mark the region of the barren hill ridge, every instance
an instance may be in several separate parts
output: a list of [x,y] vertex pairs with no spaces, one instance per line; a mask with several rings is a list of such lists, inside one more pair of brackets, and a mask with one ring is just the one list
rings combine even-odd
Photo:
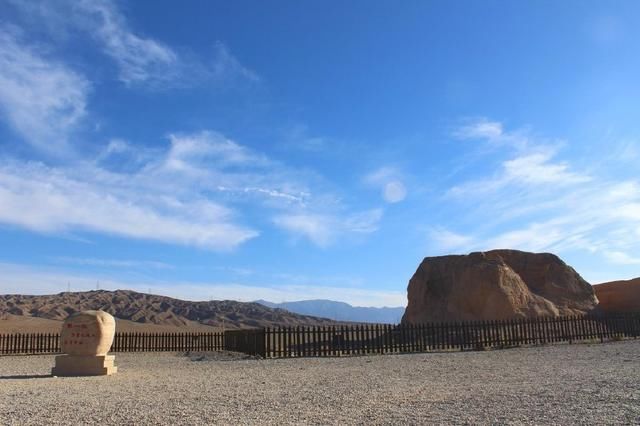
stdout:
[[66,292],[53,295],[0,295],[0,319],[5,318],[34,317],[55,320],[63,320],[70,314],[80,311],[101,309],[112,314],[115,318],[146,324],[185,326],[200,324],[219,327],[236,328],[335,324],[332,320],[291,313],[281,309],[274,309],[255,303],[248,303],[233,301],[203,301],[195,302],[176,299],[164,296],[147,294],[128,290],[120,290],[112,291],[98,290],[85,292]]

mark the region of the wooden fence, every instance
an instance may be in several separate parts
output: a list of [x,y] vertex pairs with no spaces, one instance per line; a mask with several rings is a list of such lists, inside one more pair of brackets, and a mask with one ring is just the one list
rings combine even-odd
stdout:
[[[458,350],[471,350],[582,341],[601,341],[613,339],[636,338],[640,335],[640,313],[618,315],[559,317],[496,321],[450,322],[408,325],[371,324],[310,327],[289,327],[227,331],[222,333],[116,333],[112,352],[170,351],[208,351],[231,350],[269,358],[338,356],[347,355],[420,352]],[[0,354],[60,353],[59,334],[12,334],[0,336]]]
[[363,354],[402,353],[459,350],[479,350],[527,345],[535,345],[565,342],[570,343],[578,341],[600,341],[627,338],[637,338],[640,334],[640,314],[626,314],[603,316],[579,316],[495,321],[449,322],[397,326],[381,324],[349,325],[345,326],[270,328],[265,329],[265,349],[264,356],[269,358],[356,355]]
[[266,345],[265,335],[266,329],[250,329],[248,330],[232,330],[224,332],[224,349],[226,350],[246,353],[252,355],[266,356]]
[[[124,332],[115,334],[114,340],[111,350],[113,352],[171,351],[216,351],[224,349],[224,333],[220,332],[200,333],[134,333]],[[0,335],[0,354],[22,354],[55,353],[60,353],[59,334],[12,334],[10,335]]]

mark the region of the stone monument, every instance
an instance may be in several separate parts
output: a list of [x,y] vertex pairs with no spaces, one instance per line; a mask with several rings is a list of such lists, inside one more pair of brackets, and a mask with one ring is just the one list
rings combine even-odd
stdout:
[[115,318],[104,311],[85,311],[73,314],[64,321],[60,337],[61,341],[61,350],[64,354],[55,357],[55,365],[52,370],[52,375],[61,376],[106,375],[116,374],[117,368],[114,364],[115,356],[107,354],[113,342],[115,331]]

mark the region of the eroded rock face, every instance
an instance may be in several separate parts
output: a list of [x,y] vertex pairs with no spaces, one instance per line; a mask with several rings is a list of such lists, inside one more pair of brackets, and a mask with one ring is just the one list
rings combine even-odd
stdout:
[[593,286],[596,295],[599,301],[598,309],[603,312],[608,313],[640,312],[640,277],[635,279],[624,281],[617,281],[599,284]]
[[538,254],[512,250],[495,250],[486,252],[475,252],[468,255],[455,255],[425,258],[409,282],[407,308],[403,317],[403,323],[419,323],[441,321],[492,320],[525,317],[569,315],[582,314],[593,310],[598,302],[591,285],[581,278],[579,274],[555,255],[547,253]]
[[113,342],[115,334],[115,321],[114,317],[103,311],[85,311],[73,314],[64,321],[61,333],[61,352],[72,355],[102,356],[107,354]]

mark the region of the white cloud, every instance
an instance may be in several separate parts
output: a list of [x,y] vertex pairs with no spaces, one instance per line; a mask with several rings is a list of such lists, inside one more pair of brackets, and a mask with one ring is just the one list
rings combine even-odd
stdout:
[[58,263],[85,266],[93,266],[105,268],[146,269],[159,269],[163,270],[168,269],[173,269],[172,265],[163,262],[144,260],[134,260],[91,258],[68,257],[64,256],[53,257],[53,261]]
[[465,124],[454,130],[452,134],[455,138],[462,140],[481,140],[487,142],[493,147],[508,147],[520,150],[524,150],[529,147],[531,138],[526,130],[512,131],[506,131],[502,123],[484,118],[467,120]]
[[104,53],[114,61],[118,69],[118,79],[127,86],[142,85],[158,88],[191,87],[205,83],[229,84],[235,81],[247,81],[255,83],[260,80],[257,74],[243,65],[239,61],[222,42],[216,42],[213,47],[213,58],[204,60],[188,52],[179,50],[149,36],[145,36],[131,27],[125,15],[114,0],[60,0],[53,2],[45,0],[36,0],[28,2],[9,0],[11,4],[19,10],[30,25],[37,25],[41,28],[48,30],[52,38],[60,42],[81,31],[90,36]]
[[258,235],[257,231],[233,223],[231,211],[220,205],[197,196],[184,200],[159,186],[153,187],[136,186],[127,188],[124,184],[127,177],[107,174],[98,170],[92,170],[93,176],[84,175],[80,179],[65,170],[55,169],[39,164],[1,164],[0,169],[0,222],[6,223],[39,232],[52,233],[80,230],[112,234],[134,238],[153,240],[223,250],[228,250]]
[[0,263],[0,287],[4,294],[52,294],[67,291],[67,284],[74,291],[95,290],[96,282],[100,282],[100,288],[109,290],[124,289],[163,295],[188,300],[227,300],[250,301],[262,299],[278,302],[312,299],[327,299],[343,301],[356,306],[406,306],[406,291],[378,291],[365,288],[358,288],[326,286],[321,283],[305,285],[249,285],[238,283],[194,282],[180,282],[146,281],[142,282],[130,281],[119,281],[103,275],[71,273],[61,270],[52,270],[38,269],[14,264]]
[[485,118],[482,118],[478,120],[472,121],[461,127],[454,132],[454,136],[461,139],[487,139],[494,140],[498,139],[504,135],[502,122],[490,121]]
[[335,224],[331,217],[315,214],[290,214],[278,216],[274,218],[274,223],[278,226],[285,229],[290,232],[303,235],[317,245],[323,247],[327,246],[332,240],[336,230],[334,228]]
[[[449,220],[467,224],[457,229],[469,229],[469,222],[476,225],[467,232],[468,238],[456,239],[457,234],[449,235],[449,231],[440,232],[442,242],[437,232],[432,235],[440,246],[456,248],[464,245],[469,250],[485,250],[499,248],[510,248],[533,251],[548,251],[560,253],[578,250],[626,265],[634,264],[635,257],[626,254],[640,251],[640,244],[637,237],[640,226],[640,183],[636,180],[617,181],[599,178],[593,171],[589,174],[575,171],[570,162],[553,160],[557,152],[529,137],[526,148],[512,147],[518,153],[513,157],[500,163],[498,170],[490,172],[491,176],[462,182],[448,191],[445,201],[453,199],[457,204],[449,207],[462,213],[448,216]],[[509,134],[502,129],[502,134]]]
[[214,132],[204,131],[191,134],[173,134],[169,136],[170,144],[167,150],[138,148],[123,140],[112,139],[93,162],[76,162],[66,166],[53,167],[40,163],[6,159],[0,161],[0,222],[43,233],[99,232],[125,237],[207,248],[215,250],[230,250],[259,235],[257,230],[242,224],[236,214],[228,205],[240,204],[263,210],[276,226],[294,234],[308,238],[317,245],[328,246],[344,235],[366,234],[376,231],[382,214],[382,209],[355,211],[346,209],[337,197],[305,171],[299,172]]
[[211,71],[215,79],[222,80],[233,78],[239,78],[254,82],[260,81],[260,77],[253,71],[241,64],[237,58],[233,56],[225,44],[220,41],[217,41],[214,46],[214,57]]
[[429,238],[431,242],[431,245],[439,251],[448,252],[452,250],[460,251],[465,253],[470,251],[474,243],[473,238],[469,236],[460,234],[441,227],[431,228],[428,233]]
[[570,165],[566,162],[554,162],[555,151],[546,149],[536,149],[524,154],[502,162],[500,171],[491,178],[482,178],[457,185],[449,190],[449,195],[458,196],[466,196],[470,194],[489,193],[505,189],[507,187],[542,187],[553,188],[569,186],[588,182],[592,180],[591,176],[571,170]]
[[544,184],[567,185],[586,182],[592,179],[590,177],[579,173],[569,171],[569,166],[566,162],[552,163],[550,161],[554,155],[550,151],[545,153],[534,153],[509,160],[503,163],[505,179],[509,181],[516,181],[528,184]]
[[513,248],[523,250],[535,252],[548,251],[555,246],[567,239],[573,231],[573,229],[567,229],[565,224],[559,223],[555,220],[542,223],[532,223],[523,228],[505,232],[498,235],[483,243],[486,250],[491,249],[509,249]]
[[383,213],[381,209],[374,209],[358,213],[342,216],[335,214],[297,213],[292,213],[279,215],[274,218],[274,223],[278,226],[296,235],[300,235],[305,237],[315,244],[321,247],[325,247],[335,242],[339,236],[347,234],[366,234],[374,232],[378,229],[378,225]]
[[216,132],[204,131],[193,134],[173,134],[169,135],[171,147],[164,164],[167,169],[186,171],[193,173],[204,172],[198,169],[198,164],[214,162],[218,168],[235,165],[264,166],[270,164],[265,156],[259,155]]
[[383,199],[389,203],[397,203],[403,201],[407,195],[407,190],[401,177],[401,173],[395,168],[388,166],[384,166],[366,175],[363,180],[367,185],[380,188]]
[[119,79],[128,84],[158,79],[164,80],[173,78],[178,61],[178,56],[171,48],[155,40],[138,36],[131,31],[123,15],[118,11],[113,2],[106,0],[84,0],[73,3],[72,7],[79,14],[75,17],[80,24],[102,43],[105,52],[118,64],[120,70]]
[[270,207],[281,208],[304,205],[311,196],[304,177],[299,173],[245,146],[239,144],[216,132],[204,131],[190,134],[169,134],[170,148],[166,154],[156,156],[156,160],[148,163],[144,170],[147,178],[170,180],[177,190],[181,190],[178,183],[184,186],[195,187],[203,191],[222,193],[238,198],[246,197],[253,198],[258,197],[266,200]]
[[20,36],[15,29],[0,26],[0,106],[12,127],[30,143],[40,149],[53,152],[65,149],[70,134],[86,114],[86,98],[91,85],[84,77],[62,64],[47,59],[34,48],[21,42]]
[[627,265],[640,265],[640,257],[636,257],[632,256],[627,253],[620,251],[612,251],[610,252],[605,252],[604,254],[607,259],[611,262],[616,264]]

